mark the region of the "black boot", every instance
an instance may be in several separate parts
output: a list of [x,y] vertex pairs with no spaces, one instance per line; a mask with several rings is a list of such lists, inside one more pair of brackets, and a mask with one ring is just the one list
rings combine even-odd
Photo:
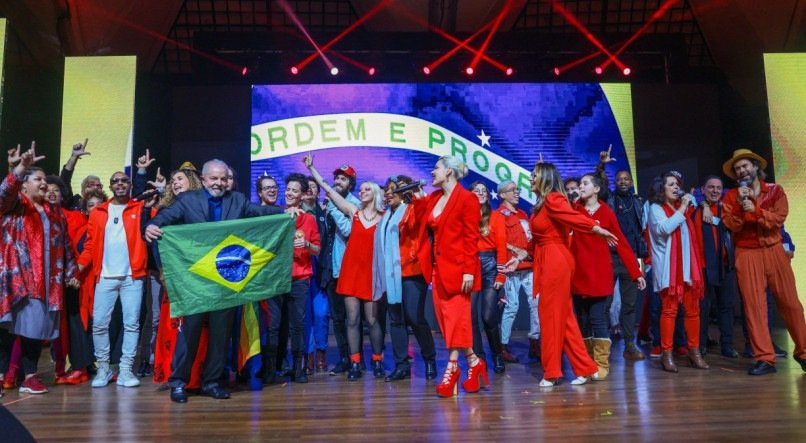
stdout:
[[434,360],[426,360],[425,363],[425,374],[426,380],[434,380],[437,376],[436,361]]
[[305,364],[302,353],[294,356],[294,363],[292,380],[297,383],[308,383],[308,377],[305,370]]
[[276,367],[276,357],[273,353],[265,352],[263,354],[263,359],[262,380],[264,385],[269,385],[278,383],[277,373],[275,369]]
[[375,360],[377,361],[373,361],[373,374],[375,378],[381,378],[385,377],[385,372],[383,364],[384,363],[380,360]]
[[346,357],[342,357],[335,365],[331,370],[330,373],[331,376],[343,373],[349,370],[351,365],[349,361]]
[[493,356],[493,369],[496,374],[501,374],[505,372],[505,363],[503,357],[499,354],[497,354]]
[[347,374],[347,380],[350,381],[356,381],[362,377],[362,373],[360,364],[356,362],[353,362]]

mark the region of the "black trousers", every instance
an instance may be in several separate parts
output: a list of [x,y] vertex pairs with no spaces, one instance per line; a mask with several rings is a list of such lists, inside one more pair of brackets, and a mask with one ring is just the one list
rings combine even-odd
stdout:
[[408,326],[410,326],[418,342],[423,360],[435,360],[436,356],[435,346],[432,334],[425,317],[425,305],[427,285],[422,275],[402,278],[402,303],[392,304],[386,304],[390,319],[390,334],[393,353],[395,359],[396,367],[401,368],[409,367],[410,363],[408,357]]
[[280,340],[281,319],[288,318],[289,336],[291,340],[291,353],[295,358],[303,353],[305,349],[304,334],[304,329],[308,300],[310,279],[292,281],[290,293],[276,296],[269,299],[268,304],[270,315],[268,342],[270,354],[278,355],[278,347],[286,348],[286,343]]
[[19,337],[21,344],[21,360],[20,364],[23,371],[24,375],[37,374],[38,362],[42,348],[42,340],[13,335],[6,328],[0,328],[0,373],[5,374],[9,368],[11,350],[17,337]]
[[209,316],[207,352],[202,373],[202,387],[216,386],[226,364],[235,308],[221,310],[185,316],[178,332],[176,345],[172,363],[172,373],[167,381],[171,387],[184,386],[189,382],[192,366],[196,356],[202,327],[205,320]]
[[639,297],[642,293],[638,289],[636,284],[632,279],[623,263],[618,255],[611,253],[615,280],[616,278],[619,283],[619,287],[621,298],[621,308],[619,320],[621,327],[625,345],[626,346],[635,344],[635,337],[637,310],[640,302]]
[[720,343],[721,349],[726,351],[733,348],[733,334],[734,306],[738,289],[735,271],[729,271],[726,275],[722,285],[717,286],[708,284],[705,285],[705,292],[700,304],[700,325],[701,329],[700,340],[700,347],[707,347],[708,329],[711,309],[713,304],[716,303],[717,309],[717,317],[720,334]]
[[95,362],[92,335],[91,322],[85,330],[80,314],[80,307],[79,294],[78,290],[71,288],[65,288],[65,304],[68,326],[68,336],[70,348],[69,355],[70,362],[72,369],[77,370],[83,369],[88,367]]
[[350,354],[348,348],[346,326],[346,310],[344,297],[336,292],[338,279],[331,279],[328,283],[326,290],[330,307],[330,312],[333,329],[340,359],[349,359]]

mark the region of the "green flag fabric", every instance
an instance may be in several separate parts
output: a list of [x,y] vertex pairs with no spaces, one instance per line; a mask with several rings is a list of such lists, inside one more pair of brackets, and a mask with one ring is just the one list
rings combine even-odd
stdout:
[[163,227],[163,235],[158,244],[163,270],[163,276],[170,302],[171,317],[176,317],[228,308],[290,292],[293,255],[294,219],[285,214],[216,222],[169,226]]

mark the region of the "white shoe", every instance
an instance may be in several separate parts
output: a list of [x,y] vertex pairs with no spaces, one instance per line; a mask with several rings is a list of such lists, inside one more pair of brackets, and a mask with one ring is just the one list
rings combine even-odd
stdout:
[[576,378],[569,383],[572,385],[582,385],[587,383],[590,379],[589,377],[583,377],[581,376]]
[[140,381],[133,373],[130,369],[122,369],[118,375],[117,380],[117,385],[127,387],[136,387],[140,385]]
[[539,383],[539,387],[552,387],[556,385],[557,385],[557,380],[552,380],[542,379]]
[[113,376],[113,372],[109,368],[108,366],[101,366],[97,371],[97,372],[90,385],[94,388],[104,387],[108,385]]

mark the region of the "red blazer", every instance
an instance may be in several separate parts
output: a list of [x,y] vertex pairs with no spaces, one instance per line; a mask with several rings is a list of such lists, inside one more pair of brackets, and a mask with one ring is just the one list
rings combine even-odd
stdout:
[[416,214],[421,221],[419,240],[418,258],[425,280],[431,284],[434,263],[440,271],[439,279],[445,294],[461,294],[462,274],[474,274],[474,281],[472,291],[479,291],[481,287],[480,262],[478,256],[480,205],[476,196],[457,184],[438,220],[438,225],[433,234],[433,257],[428,221],[438,200],[444,193],[440,189],[424,199],[414,200]]

